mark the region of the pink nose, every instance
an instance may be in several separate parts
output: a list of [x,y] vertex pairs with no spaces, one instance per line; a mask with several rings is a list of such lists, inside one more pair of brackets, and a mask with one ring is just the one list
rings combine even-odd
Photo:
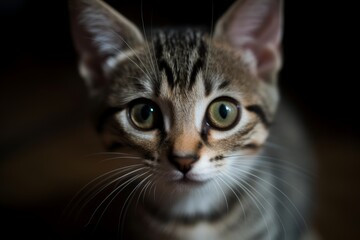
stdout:
[[198,157],[194,155],[182,156],[181,157],[179,156],[173,155],[169,157],[169,161],[180,171],[185,175],[186,173],[190,171],[193,165],[198,159]]

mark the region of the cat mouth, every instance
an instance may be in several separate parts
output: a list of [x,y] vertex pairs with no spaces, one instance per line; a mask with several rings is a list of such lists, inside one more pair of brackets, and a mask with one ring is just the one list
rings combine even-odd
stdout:
[[183,184],[192,185],[200,185],[205,184],[205,181],[201,181],[194,179],[192,179],[188,177],[185,174],[184,177],[177,182],[179,182]]
[[196,186],[205,184],[208,181],[203,179],[202,179],[198,176],[194,174],[189,173],[187,174],[177,174],[171,179],[171,183],[172,182],[176,184],[187,185],[192,186]]

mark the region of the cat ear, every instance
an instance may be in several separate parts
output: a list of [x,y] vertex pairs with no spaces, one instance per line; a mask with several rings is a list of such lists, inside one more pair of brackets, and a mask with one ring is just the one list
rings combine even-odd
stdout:
[[269,82],[275,82],[277,73],[281,67],[281,52],[280,47],[282,35],[282,10],[283,0],[237,0],[230,8],[219,20],[216,25],[214,34],[214,38],[224,40],[233,48],[241,52],[244,60],[249,64],[254,73],[262,79]]
[[89,88],[91,94],[97,94],[107,83],[107,72],[111,66],[112,60],[120,54],[124,54],[131,49],[134,48],[143,42],[143,37],[138,28],[123,16],[105,3],[99,0],[69,0],[72,30],[75,47],[80,57],[79,71]]

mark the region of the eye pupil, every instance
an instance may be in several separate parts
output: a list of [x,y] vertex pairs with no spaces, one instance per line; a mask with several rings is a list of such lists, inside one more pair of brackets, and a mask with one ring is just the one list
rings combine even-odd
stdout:
[[229,111],[230,111],[229,106],[228,108],[225,104],[221,104],[219,108],[219,115],[224,119],[226,119],[227,116]]
[[148,105],[144,105],[141,110],[141,118],[145,121],[150,117],[153,111],[154,111],[152,107]]

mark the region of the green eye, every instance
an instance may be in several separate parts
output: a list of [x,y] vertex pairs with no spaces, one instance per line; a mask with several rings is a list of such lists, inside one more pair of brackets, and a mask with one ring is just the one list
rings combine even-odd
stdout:
[[209,106],[207,110],[207,121],[210,126],[216,129],[221,130],[228,130],[236,125],[239,120],[240,116],[240,107],[238,103],[233,99],[229,98],[219,98],[215,100],[209,105]]
[[158,126],[159,124],[159,115],[161,115],[160,111],[156,104],[150,101],[150,100],[141,99],[134,102],[129,109],[129,117],[132,124],[137,128],[145,131],[152,130]]

